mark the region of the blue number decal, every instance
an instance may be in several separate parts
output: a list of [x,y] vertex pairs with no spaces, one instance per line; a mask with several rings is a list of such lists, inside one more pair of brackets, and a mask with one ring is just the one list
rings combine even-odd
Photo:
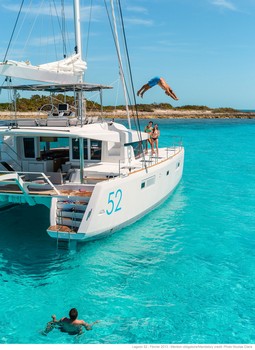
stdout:
[[121,207],[119,207],[122,197],[122,190],[120,189],[118,189],[115,195],[115,198],[119,197],[119,199],[116,207],[115,212],[121,210]]
[[[120,206],[120,203],[122,199],[122,191],[123,190],[119,189],[115,192],[110,192],[108,196],[108,205],[110,206],[109,209],[106,210],[107,215],[111,215],[114,212],[116,212],[122,209]],[[115,193],[114,199],[115,197],[115,202],[112,198],[112,197]]]
[[114,193],[115,192],[110,192],[108,198],[108,204],[112,205],[111,206],[111,210],[108,210],[107,208],[106,213],[109,215],[111,215],[114,209],[114,202],[111,198],[111,197]]

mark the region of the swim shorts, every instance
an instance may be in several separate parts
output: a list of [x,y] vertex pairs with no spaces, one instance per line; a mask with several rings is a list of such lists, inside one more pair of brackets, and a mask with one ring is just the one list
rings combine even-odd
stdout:
[[157,85],[160,80],[160,78],[159,77],[156,77],[152,78],[150,81],[149,79],[148,85],[151,87],[155,86],[156,85]]

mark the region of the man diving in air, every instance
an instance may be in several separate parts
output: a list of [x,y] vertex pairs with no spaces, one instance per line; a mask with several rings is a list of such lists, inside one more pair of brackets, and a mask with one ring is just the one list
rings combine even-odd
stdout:
[[142,86],[142,88],[137,92],[137,96],[141,96],[143,99],[143,94],[148,90],[153,87],[153,86],[158,85],[164,90],[167,95],[171,97],[175,100],[178,100],[178,98],[175,94],[171,88],[166,82],[163,78],[158,77],[154,77],[146,84]]

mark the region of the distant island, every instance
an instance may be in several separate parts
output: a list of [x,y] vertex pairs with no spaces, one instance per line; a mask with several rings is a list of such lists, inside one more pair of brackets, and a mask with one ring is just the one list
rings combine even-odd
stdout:
[[[231,108],[210,108],[206,106],[188,105],[178,107],[174,107],[168,103],[153,103],[151,104],[140,104],[130,107],[131,115],[135,116],[138,115],[142,119],[169,118],[205,118],[209,119],[222,118],[247,118],[251,119],[255,118],[255,112],[245,112]],[[20,98],[19,95],[16,103],[17,107],[17,118],[33,118],[38,117],[38,111],[40,111],[40,118],[47,118],[47,108],[42,108],[42,106],[48,107],[48,110],[50,110],[51,101],[49,96],[41,96],[37,94],[32,96],[29,98]],[[103,118],[126,118],[126,108],[123,104],[118,106],[103,106]],[[86,100],[86,104],[87,116],[97,116],[101,114],[101,105],[95,102]],[[9,103],[0,103],[0,119],[7,119],[13,117],[13,106]],[[61,94],[53,95],[55,107],[64,100],[68,105],[73,106],[74,104],[74,98],[69,96],[64,96]]]

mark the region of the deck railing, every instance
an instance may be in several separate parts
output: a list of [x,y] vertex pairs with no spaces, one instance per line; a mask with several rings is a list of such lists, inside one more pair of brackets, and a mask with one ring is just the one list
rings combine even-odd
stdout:
[[[36,190],[38,191],[47,189],[52,190],[59,195],[60,193],[54,185],[50,180],[48,176],[41,172],[22,172],[0,171],[0,185],[3,186],[13,185],[17,185],[22,192],[27,195]],[[1,186],[0,191],[1,193]]]
[[[4,149],[3,151],[1,146],[0,153],[0,160],[3,161],[7,161],[4,159],[2,159],[1,154],[7,154],[9,158],[13,159],[12,160],[20,169],[22,172],[22,163],[21,158],[18,154],[18,153],[14,151],[14,150],[9,144],[2,140],[0,140],[0,147],[2,144],[8,147],[9,152],[5,150]],[[19,160],[15,159],[15,155],[18,159]],[[13,154],[13,156],[11,155]],[[12,154],[11,153],[12,151]]]

